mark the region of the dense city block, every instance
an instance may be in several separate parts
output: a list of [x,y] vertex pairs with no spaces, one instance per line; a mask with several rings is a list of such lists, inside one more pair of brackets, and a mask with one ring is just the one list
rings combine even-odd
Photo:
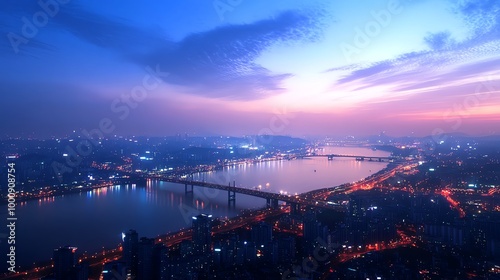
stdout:
[[[359,181],[294,195],[268,196],[268,208],[245,211],[235,218],[218,218],[206,213],[191,216],[190,225],[186,229],[159,237],[142,237],[140,228],[123,231],[119,247],[95,254],[78,252],[77,245],[55,248],[52,265],[31,268],[26,272],[47,279],[183,279],[435,279],[439,278],[454,279],[477,277],[495,279],[500,271],[500,205],[499,201],[500,151],[494,138],[473,138],[449,135],[446,141],[436,143],[427,138],[390,138],[380,134],[374,137],[354,140],[349,138],[308,140],[284,137],[270,146],[260,143],[258,137],[237,138],[217,137],[178,137],[170,139],[101,139],[103,145],[84,158],[74,171],[66,174],[60,183],[51,166],[53,162],[64,161],[64,149],[76,139],[56,139],[43,141],[10,139],[2,142],[2,151],[8,162],[16,162],[22,182],[19,189],[19,198],[28,201],[73,192],[84,192],[119,184],[141,184],[145,180],[164,180],[186,184],[186,200],[193,196],[187,185],[220,189],[220,185],[192,181],[190,174],[210,171],[233,165],[243,165],[263,161],[281,161],[302,160],[321,155],[324,147],[354,145],[390,151],[386,168]],[[354,161],[376,161],[386,159],[358,155]],[[235,188],[235,203],[238,192],[245,191],[230,184],[224,187],[231,195],[231,188]],[[248,189],[249,194],[260,193],[266,198],[264,191]],[[331,154],[328,161],[343,156]]]

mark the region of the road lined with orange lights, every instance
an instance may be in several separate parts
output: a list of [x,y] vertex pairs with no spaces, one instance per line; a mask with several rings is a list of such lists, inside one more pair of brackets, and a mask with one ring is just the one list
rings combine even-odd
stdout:
[[[270,218],[289,212],[289,209],[269,209],[257,210],[242,216],[238,216],[227,220],[223,224],[213,228],[213,234],[218,234],[234,230],[249,224],[253,224],[264,220]],[[122,247],[118,247],[113,249],[101,251],[92,255],[84,256],[79,259],[79,262],[88,261],[90,266],[93,271],[101,271],[104,264],[114,260],[118,260],[121,256]],[[49,275],[52,271],[54,265],[46,265],[48,266],[38,267],[25,271],[12,274],[6,274],[2,275],[1,279],[26,280],[34,280]],[[165,244],[167,246],[172,246],[186,240],[191,239],[192,229],[188,228],[172,234],[163,235],[156,238],[156,242]]]
[[450,206],[457,210],[459,214],[460,218],[464,218],[466,214],[464,210],[460,207],[460,203],[451,197],[452,193],[450,190],[445,188],[438,192],[437,193],[443,196],[450,204]]
[[362,257],[367,254],[373,252],[388,250],[403,247],[412,246],[416,247],[418,241],[415,235],[410,235],[404,231],[398,228],[397,233],[399,236],[398,240],[389,242],[390,243],[381,242],[373,244],[370,244],[364,247],[360,246],[351,248],[347,248],[341,253],[333,259],[324,273],[321,279],[328,279],[328,276],[335,272],[334,268],[336,265],[350,261],[354,259]]
[[[408,167],[405,165],[398,165],[379,174],[348,185],[339,189],[338,187],[323,189],[306,193],[293,197],[294,202],[314,206],[341,209],[338,207],[332,207],[332,205],[327,205],[327,199],[332,195],[342,193],[347,194],[359,190],[367,190],[372,188]],[[243,216],[240,216],[230,219],[223,224],[218,226],[213,229],[213,234],[223,233],[229,231],[276,216],[287,213],[290,209],[269,209],[254,211]],[[96,254],[80,258],[79,262],[88,261],[90,266],[94,269],[100,269],[107,262],[121,258],[121,247],[109,250],[104,250]],[[53,265],[38,267],[22,272],[14,274],[3,275],[2,279],[37,279],[47,275],[52,271]],[[171,246],[177,244],[184,240],[191,239],[192,229],[185,229],[173,234],[164,235],[156,238],[156,242]],[[274,194],[278,199],[283,198],[278,194]],[[345,256],[346,260],[353,257]],[[290,199],[290,195],[286,198]],[[364,253],[371,252],[369,250]],[[311,205],[311,200],[314,201]]]
[[372,189],[384,181],[392,177],[397,173],[405,170],[414,166],[414,164],[401,164],[393,167],[387,170],[380,172],[365,179],[350,184],[346,184],[336,187],[317,190],[312,191],[301,195],[301,196],[317,200],[321,199],[326,201],[329,197],[333,195],[344,194],[349,194],[356,191],[363,190],[368,190]]

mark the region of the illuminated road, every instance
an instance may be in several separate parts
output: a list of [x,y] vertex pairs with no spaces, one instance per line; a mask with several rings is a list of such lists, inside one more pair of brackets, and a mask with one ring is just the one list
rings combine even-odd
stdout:
[[[254,211],[250,213],[227,220],[221,225],[212,228],[213,234],[218,234],[234,230],[241,227],[259,222],[269,218],[275,217],[290,211],[287,209],[267,209]],[[109,250],[104,250],[89,256],[84,256],[79,259],[79,261],[88,261],[91,268],[91,276],[96,271],[101,271],[104,263],[121,258],[121,247]],[[0,279],[31,280],[35,280],[48,275],[52,272],[52,265],[48,265],[50,266],[38,267],[25,271],[14,274],[4,274]],[[184,229],[184,230],[171,234],[157,237],[156,242],[171,246],[179,243],[184,240],[191,239],[191,229]]]
[[359,258],[368,253],[372,252],[388,250],[403,247],[412,246],[417,247],[418,240],[414,235],[410,235],[406,232],[398,228],[397,232],[399,237],[397,241],[392,241],[388,243],[381,242],[373,244],[368,245],[364,247],[358,246],[360,247],[347,248],[330,262],[329,268],[327,268],[321,279],[328,279],[329,275],[335,271],[334,267],[339,264],[347,262],[357,258]]
[[[327,200],[331,195],[340,194],[348,194],[358,190],[369,190],[408,167],[408,165],[401,164],[375,175],[369,177],[365,179],[351,184],[347,184],[340,188],[337,187],[317,190],[299,195],[293,196],[271,193],[264,193],[260,192],[257,196],[264,197],[270,197],[283,201],[292,202],[304,205],[333,209],[340,211],[345,211],[345,206],[331,205],[327,204]],[[286,213],[290,209],[269,209],[255,211],[231,219],[227,221],[222,225],[213,228],[213,234],[223,233],[229,231],[273,217]],[[121,247],[109,250],[104,250],[95,254],[81,257],[79,261],[88,261],[92,271],[102,270],[103,264],[110,261],[119,259],[121,255]],[[1,279],[36,279],[50,274],[52,270],[52,265],[38,267],[25,271],[14,274],[4,274]],[[165,235],[156,238],[156,242],[171,246],[179,243],[183,240],[191,239],[191,229],[185,229],[173,234]],[[409,244],[403,240],[393,244],[384,245],[387,246],[373,249],[368,248],[363,252],[358,252],[344,255],[339,261],[344,262],[372,251],[390,249]],[[227,188],[229,186],[223,186],[202,182],[188,182],[191,183],[202,184],[206,187]],[[251,195],[255,195],[255,190],[240,188],[239,192]],[[187,183],[177,179],[176,183]],[[291,232],[299,233],[296,230]]]
[[368,161],[374,161],[374,159],[378,161],[387,160],[395,160],[398,158],[390,156],[389,157],[381,156],[373,156],[357,155],[337,154],[309,154],[311,155],[306,155],[298,156],[303,158],[312,157],[321,157],[334,158],[338,157],[343,158],[354,158],[362,160],[368,159]]
[[455,200],[451,197],[452,193],[450,190],[445,188],[445,189],[438,191],[435,192],[443,196],[450,204],[450,206],[458,211],[460,218],[464,218],[466,214],[464,210],[461,207],[459,202]]
[[412,168],[415,164],[400,164],[388,170],[385,170],[378,174],[373,175],[365,179],[349,184],[341,185],[343,186],[316,190],[303,194],[300,196],[308,199],[321,200],[326,201],[329,197],[333,195],[344,194],[349,194],[361,190],[368,190],[372,189],[386,180],[394,176],[396,173],[404,171],[405,169]]
[[312,199],[309,197],[302,195],[293,195],[281,194],[252,189],[212,183],[199,181],[194,181],[171,178],[159,176],[152,176],[151,178],[167,182],[180,184],[185,185],[191,185],[234,192],[257,197],[290,203],[294,203],[299,204],[304,206],[308,206],[319,207],[334,210],[341,212],[345,212],[345,207],[337,205],[333,205],[327,204],[325,200]]

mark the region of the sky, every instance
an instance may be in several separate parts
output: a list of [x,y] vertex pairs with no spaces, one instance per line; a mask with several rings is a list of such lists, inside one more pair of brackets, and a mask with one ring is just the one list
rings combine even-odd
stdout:
[[192,135],[248,135],[269,134],[298,136],[325,135],[373,135],[383,131],[392,136],[412,135],[423,136],[439,133],[464,133],[472,135],[498,135],[500,131],[500,2],[496,0],[375,0],[371,1],[309,0],[201,0],[88,1],[68,0],[3,0],[0,5],[0,92],[0,137],[57,137],[86,131],[98,136],[125,135],[165,136],[186,133]]

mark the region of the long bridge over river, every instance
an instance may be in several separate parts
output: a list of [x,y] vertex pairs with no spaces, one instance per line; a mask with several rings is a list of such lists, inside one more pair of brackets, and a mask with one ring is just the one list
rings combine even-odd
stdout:
[[341,212],[345,212],[346,211],[345,207],[338,205],[332,205],[323,200],[315,200],[307,199],[300,195],[290,195],[268,192],[246,188],[236,187],[234,181],[232,186],[229,181],[228,185],[224,185],[202,181],[186,180],[176,178],[172,178],[160,176],[154,176],[150,178],[167,182],[179,184],[183,184],[185,189],[186,194],[192,194],[194,186],[216,189],[228,192],[228,205],[234,205],[236,201],[236,193],[238,193],[266,199],[268,207],[272,207],[277,208],[280,200],[291,206],[291,212],[299,212],[301,206],[311,206],[334,210]]
[[391,161],[396,160],[399,158],[392,156],[375,156],[355,155],[335,154],[309,154],[311,155],[307,155],[297,156],[301,158],[314,157],[327,157],[329,161],[330,160],[333,160],[335,158],[354,158],[357,160],[362,161],[366,160],[371,161],[380,161],[378,162],[387,161]]

